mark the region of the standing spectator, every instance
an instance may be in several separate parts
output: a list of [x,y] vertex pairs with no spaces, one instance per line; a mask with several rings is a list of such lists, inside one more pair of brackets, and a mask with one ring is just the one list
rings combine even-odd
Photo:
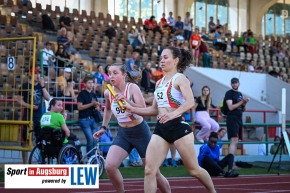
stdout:
[[64,45],[58,45],[58,49],[55,54],[55,55],[57,58],[58,59],[56,63],[57,69],[57,76],[59,76],[60,69],[64,69],[66,67],[71,67],[73,66],[69,63],[71,62],[70,57],[71,57],[69,53],[68,55],[68,52],[64,49]]
[[144,88],[145,92],[153,91],[155,88],[155,81],[153,79],[153,75],[151,71],[151,64],[152,64],[151,62],[147,62],[147,65],[146,63],[145,67],[142,72],[141,86]]
[[70,45],[72,40],[67,37],[67,32],[66,27],[65,29],[64,27],[60,29],[60,36],[57,37],[57,44],[59,45],[63,45],[66,51],[69,52],[70,52]]
[[[100,111],[99,102],[97,101],[97,97],[93,90],[95,82],[95,78],[91,76],[87,76],[84,78],[85,88],[85,89],[80,92],[77,98],[77,105],[79,112],[79,117],[78,121],[83,131],[87,141],[86,150],[88,152],[92,149],[93,149],[96,144],[95,140],[93,138],[93,134],[98,131],[97,130],[97,124],[94,118],[94,111]],[[92,156],[95,152],[91,152],[88,156]]]
[[61,28],[63,28],[63,26],[66,30],[71,31],[73,32],[74,28],[74,27],[70,18],[69,13],[65,8],[64,15],[59,18],[60,29]]
[[[93,137],[97,139],[102,136],[106,129],[112,115],[113,113],[118,121],[118,132],[109,150],[106,160],[106,166],[105,166],[107,174],[117,192],[125,192],[123,178],[118,168],[134,147],[136,148],[144,164],[145,162],[145,157],[147,146],[150,140],[150,132],[148,124],[144,121],[143,117],[133,113],[130,113],[124,110],[118,105],[117,101],[121,100],[128,104],[134,106],[134,108],[141,107],[145,107],[145,103],[140,88],[135,84],[129,82],[125,79],[130,77],[123,64],[114,64],[109,67],[109,73],[110,81],[116,93],[115,98],[107,89],[104,93],[106,101],[104,112],[104,118],[101,129]],[[157,179],[154,183],[158,183],[160,190],[165,193],[170,192],[170,188],[167,180],[161,174],[158,169],[156,173]],[[131,81],[135,81],[132,78]]]
[[179,32],[181,32],[182,33],[184,28],[184,24],[181,20],[181,16],[178,16],[177,19],[176,23],[175,21],[175,26],[174,26],[176,31]]
[[218,27],[222,27],[224,26],[220,24],[220,20],[218,18],[216,21],[216,25],[214,26]]
[[156,192],[157,190],[156,175],[169,150],[170,144],[174,144],[181,157],[185,166],[188,170],[190,175],[196,177],[206,188],[211,193],[216,193],[213,183],[208,173],[203,169],[199,167],[197,157],[194,146],[193,147],[194,138],[191,127],[186,122],[182,121],[182,114],[194,106],[194,97],[192,92],[188,92],[190,89],[190,82],[184,74],[178,73],[188,67],[192,59],[191,53],[185,50],[181,50],[176,47],[167,47],[162,51],[160,65],[167,75],[158,81],[154,95],[155,97],[152,106],[146,108],[142,107],[136,107],[126,103],[126,112],[135,113],[143,116],[158,115],[158,121],[154,132],[152,136],[146,152],[144,188],[144,192]]
[[201,44],[201,35],[200,37],[198,28],[195,28],[195,29],[191,36],[190,37],[190,47],[192,50],[193,55],[194,59],[194,65],[197,66],[198,66],[198,62],[199,54],[200,53],[199,48]]
[[210,60],[211,60],[211,56],[208,49],[208,45],[201,39],[201,44],[199,48],[199,51],[202,56],[203,64],[204,67],[211,67]]
[[190,16],[190,12],[186,12],[186,16],[184,20],[184,29],[183,27],[184,31],[184,39],[188,41],[190,40],[190,38],[192,31],[193,26],[190,20],[191,20]]
[[[40,124],[40,120],[43,113],[42,105],[43,103],[43,98],[48,101],[50,98],[50,96],[45,86],[44,78],[39,76],[41,72],[39,66],[34,69],[35,76],[34,77],[34,92],[29,92],[32,88],[32,78],[31,74],[33,73],[33,69],[30,69],[29,81],[25,83],[23,83],[20,89],[19,96],[17,97],[17,101],[23,108],[23,115],[22,120],[25,121],[33,120],[33,126],[34,136],[36,139],[39,135],[41,127]],[[28,129],[27,125],[23,125],[21,131],[22,134],[21,139],[21,146],[26,147],[27,147],[28,143],[28,138],[27,134],[28,132],[27,128]],[[33,117],[30,117],[31,97],[32,93],[34,98],[33,101]],[[24,165],[27,161],[27,152],[23,151],[22,152],[22,156]]]
[[[218,140],[218,136],[216,132],[212,132],[209,137],[209,141],[207,143],[200,147],[200,153],[199,151],[198,161],[199,165],[205,169],[211,176],[215,176],[224,175],[224,177],[238,177],[239,174],[233,171],[234,157],[234,155],[230,153],[221,160],[219,160],[220,154],[220,148],[217,144]],[[225,171],[223,170],[227,165],[228,169],[227,172],[223,172]]]
[[242,116],[243,112],[245,109],[245,107],[249,100],[249,98],[247,98],[243,97],[242,93],[238,91],[239,85],[240,85],[239,80],[239,79],[235,77],[231,79],[231,83],[232,89],[226,92],[224,101],[225,100],[229,110],[226,121],[228,139],[230,140],[229,153],[235,155],[235,153],[239,139],[241,139],[242,135],[242,129],[243,125]]
[[[77,100],[74,89],[75,83],[76,82],[72,79],[70,78],[68,79],[67,80],[67,85],[64,89],[63,93],[64,99],[65,102],[77,102]],[[67,110],[71,112],[75,110],[77,110],[77,106],[74,104],[67,104],[65,103],[65,110]]]
[[216,25],[213,21],[214,19],[211,15],[210,20],[208,24],[208,29],[209,33],[214,33],[216,30]]
[[211,118],[209,113],[209,109],[212,105],[212,101],[211,97],[210,88],[207,86],[203,86],[201,90],[202,94],[202,95],[197,98],[196,101],[195,109],[196,115],[196,121],[200,124],[202,128],[201,129],[197,134],[196,137],[197,141],[204,143],[204,140],[208,140],[208,138],[211,132],[217,132],[219,129],[219,125],[215,120]]
[[137,60],[139,56],[139,53],[135,51],[132,53],[132,57],[127,60],[126,64],[126,68],[127,70],[130,74],[131,75],[135,77],[138,77],[142,75],[140,74],[138,66],[136,64]]
[[175,21],[173,17],[173,13],[171,12],[169,12],[169,15],[167,19],[169,27],[170,27],[171,33],[174,33],[175,31]]
[[65,68],[63,72],[63,75],[57,77],[56,81],[58,86],[58,89],[56,95],[59,96],[63,96],[64,88],[67,87],[67,80],[72,78],[72,69],[70,68]]
[[51,44],[50,42],[46,42],[45,47],[42,51],[43,51],[42,58],[44,59],[42,60],[43,68],[44,72],[43,72],[45,76],[49,76],[48,75],[49,68],[53,67],[55,60],[54,53],[52,49],[51,51]]
[[167,21],[165,17],[165,13],[162,13],[162,18],[160,20],[160,26],[163,30],[164,29],[169,26]]

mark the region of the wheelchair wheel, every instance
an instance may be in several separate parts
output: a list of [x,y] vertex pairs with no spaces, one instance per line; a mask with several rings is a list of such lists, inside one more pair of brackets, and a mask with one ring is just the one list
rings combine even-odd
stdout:
[[99,176],[100,178],[103,174],[105,169],[105,160],[102,156],[98,155],[99,156],[94,155],[93,156],[92,155],[88,161],[88,164],[99,164]]
[[57,163],[56,157],[51,157],[45,156],[41,150],[38,146],[35,146],[31,152],[29,156],[29,164],[53,164]]
[[80,156],[76,147],[70,144],[65,144],[61,149],[58,156],[58,164],[80,164]]
[[29,164],[45,164],[45,161],[42,154],[41,149],[39,149],[36,145],[31,152],[29,156]]

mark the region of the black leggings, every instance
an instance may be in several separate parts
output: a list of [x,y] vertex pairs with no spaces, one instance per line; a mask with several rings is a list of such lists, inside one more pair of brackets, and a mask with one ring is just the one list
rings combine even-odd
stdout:
[[202,167],[206,170],[207,170],[210,175],[213,176],[217,176],[221,173],[224,173],[223,168],[226,168],[224,167],[228,166],[228,170],[231,170],[233,167],[234,160],[234,156],[233,154],[229,154],[226,156],[216,164],[210,157],[206,156],[204,158],[202,162]]

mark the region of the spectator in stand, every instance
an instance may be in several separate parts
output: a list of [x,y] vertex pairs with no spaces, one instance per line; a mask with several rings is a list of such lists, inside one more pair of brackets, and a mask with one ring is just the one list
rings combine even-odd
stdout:
[[74,31],[74,27],[69,15],[69,13],[65,8],[64,15],[59,18],[59,22],[60,28],[63,28],[63,26],[66,30],[74,32],[72,31]]
[[59,76],[58,76],[56,81],[58,86],[58,90],[57,91],[56,96],[63,96],[64,94],[64,88],[67,87],[67,80],[72,78],[72,69],[70,68],[65,68],[63,72],[63,75]]
[[109,80],[108,69],[110,65],[109,64],[105,66],[104,71],[104,75],[103,73],[104,77],[104,81],[107,83],[109,83]]
[[[208,24],[208,29],[209,33],[215,33],[216,31],[216,27],[217,27],[215,23],[213,21],[214,19],[211,15],[210,20]],[[219,27],[221,27],[220,25]]]
[[50,42],[46,42],[45,44],[45,48],[42,50],[43,52],[42,56],[43,60],[42,59],[43,64],[43,68],[44,72],[43,72],[45,76],[49,76],[48,75],[49,68],[53,67],[54,64],[56,60],[55,59],[53,50],[51,50],[51,44]]
[[68,52],[70,51],[70,47],[71,41],[67,36],[67,32],[66,28],[62,27],[60,30],[60,36],[57,37],[57,44],[59,45],[63,45],[66,51]]
[[199,50],[201,43],[201,36],[199,34],[199,29],[197,28],[196,27],[190,38],[190,48],[192,49],[192,53],[194,58],[194,66],[198,66],[199,52],[200,54]]
[[254,36],[253,32],[249,32],[246,40],[246,43],[248,47],[249,52],[252,54],[254,54],[256,52],[257,46],[257,41],[255,37]]
[[162,71],[162,69],[159,64],[157,64],[156,71],[153,72],[153,75],[154,79],[156,82],[162,78],[166,75],[166,72]]
[[[199,151],[198,161],[199,165],[207,171],[212,176],[217,176],[222,175],[225,177],[238,177],[238,173],[233,171],[234,157],[234,155],[230,153],[221,160],[219,160],[220,154],[220,148],[217,144],[218,140],[218,136],[216,132],[212,132],[209,137],[209,141],[207,143],[200,147],[200,153]],[[228,169],[226,172],[223,170],[227,165]]]
[[142,30],[140,34],[139,32],[137,35],[137,38],[135,39],[133,44],[132,46],[136,48],[134,49],[140,53],[140,54],[147,53],[148,55],[149,51],[149,48],[147,48],[146,39],[146,31],[144,30]]
[[148,93],[150,91],[154,91],[155,87],[155,83],[156,83],[153,79],[153,75],[151,69],[151,67],[152,63],[150,61],[145,64],[145,67],[142,72],[141,86],[143,87],[146,93]]
[[164,29],[169,26],[167,21],[165,17],[165,12],[164,14],[163,12],[162,17],[160,20],[160,26],[163,30]]
[[61,75],[60,74],[59,72],[60,70],[61,69],[65,69],[63,68],[67,67],[71,68],[72,67],[70,58],[71,58],[70,54],[68,54],[68,52],[64,49],[64,45],[58,45],[58,49],[55,54],[55,55],[57,58],[58,59],[56,63],[57,71],[57,76]]
[[201,129],[197,134],[196,137],[197,141],[204,143],[204,139],[205,140],[207,141],[209,136],[211,132],[217,132],[219,129],[219,125],[214,119],[210,117],[209,110],[209,108],[214,107],[212,104],[210,89],[208,86],[203,86],[201,90],[202,94],[201,96],[197,97],[195,106],[196,118],[195,120],[200,124],[202,128]]
[[250,60],[249,63],[248,68],[248,72],[255,72],[255,69],[254,60]]
[[144,22],[144,29],[148,31],[148,30],[152,30],[155,34],[155,32],[160,32],[161,34],[161,30],[160,28],[157,24],[156,19],[155,21],[155,16],[151,16],[149,20],[147,18]]
[[102,65],[100,63],[97,67],[97,70],[94,75],[95,79],[95,89],[97,96],[101,96],[103,92],[102,90],[103,86],[104,78],[104,70]]
[[184,25],[184,24],[181,20],[181,16],[179,16],[178,15],[177,20],[175,23],[175,27],[174,25],[176,32],[178,32],[183,33]]
[[199,48],[199,51],[202,56],[203,64],[204,67],[211,67],[210,60],[211,60],[211,56],[208,49],[208,45],[201,39],[201,44]]
[[193,26],[190,18],[190,12],[186,12],[186,16],[184,20],[184,39],[188,41],[190,40],[191,35]]
[[173,17],[173,13],[171,12],[169,12],[169,17],[167,19],[169,27],[170,27],[171,33],[174,33],[175,31],[175,21]]
[[218,27],[222,27],[223,29],[223,25],[220,24],[220,20],[218,18],[216,21],[216,25],[214,26]]
[[215,33],[215,37],[213,41],[213,45],[216,47],[218,48],[216,49],[222,50],[224,52],[226,51],[227,45],[222,37],[223,31],[224,30],[220,27],[217,27]]
[[127,60],[126,65],[126,69],[130,75],[135,77],[139,77],[141,76],[141,72],[140,74],[139,69],[137,65],[136,66],[136,62],[139,56],[139,53],[135,51],[132,53],[132,57]]
[[133,28],[131,28],[128,34],[128,38],[129,44],[133,46],[133,48],[134,48],[133,44],[138,35]]
[[248,47],[248,45],[250,41],[251,40],[247,40],[248,38],[248,34],[252,32],[249,30],[248,31],[243,33],[241,37],[239,37],[236,41],[236,45],[238,49],[238,52],[240,52],[240,47],[243,47],[244,49],[245,54],[247,54],[248,50],[249,52]]

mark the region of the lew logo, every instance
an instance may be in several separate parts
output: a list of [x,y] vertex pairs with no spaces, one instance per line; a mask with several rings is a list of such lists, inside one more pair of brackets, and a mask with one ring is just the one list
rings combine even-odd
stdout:
[[99,188],[99,165],[5,165],[5,188],[22,189],[79,189],[95,189]]
[[77,168],[72,167],[71,170],[71,185],[94,185],[95,187],[99,174],[99,172],[97,167],[89,167],[91,168],[83,167],[75,167]]

